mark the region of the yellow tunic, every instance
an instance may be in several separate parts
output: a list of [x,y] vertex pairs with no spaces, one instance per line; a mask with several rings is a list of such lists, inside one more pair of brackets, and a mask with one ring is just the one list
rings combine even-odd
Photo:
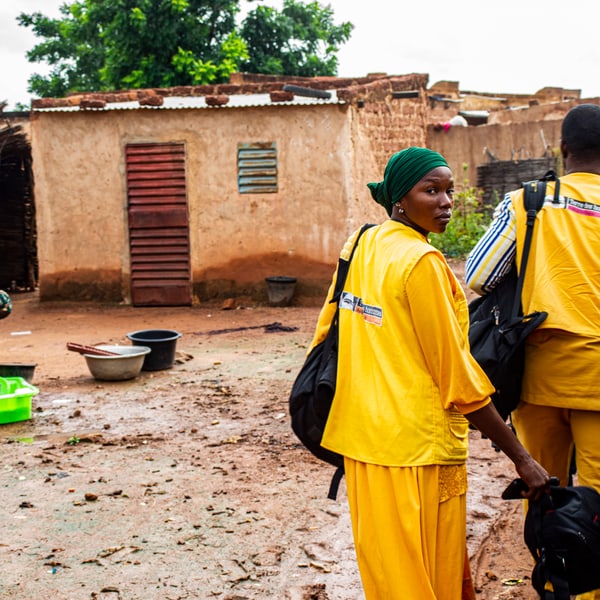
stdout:
[[[465,463],[467,455],[468,422],[461,414],[476,410],[488,403],[493,386],[468,351],[468,307],[462,288],[443,257],[421,234],[402,224],[389,220],[380,226],[372,228],[364,234],[351,264],[340,306],[340,333],[337,386],[322,445],[358,461],[387,466],[446,465]],[[324,313],[330,312],[332,307],[326,306]]]
[[[600,377],[600,176],[587,173],[574,173],[561,178],[559,204],[551,203],[555,184],[549,182],[544,210],[538,213],[522,296],[524,311],[540,310],[548,312],[548,318],[528,339],[522,398],[528,403],[582,410],[600,410],[600,395],[596,392]],[[512,195],[517,221],[517,255],[520,262],[525,229],[525,218],[522,206],[522,191]]]

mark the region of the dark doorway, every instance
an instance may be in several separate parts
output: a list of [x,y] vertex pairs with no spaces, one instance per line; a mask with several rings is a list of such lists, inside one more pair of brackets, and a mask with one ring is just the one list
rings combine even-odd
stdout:
[[34,189],[32,167],[31,146],[21,125],[11,125],[7,119],[5,128],[0,127],[0,258],[0,288],[10,291],[26,291],[35,289],[38,279],[37,241],[35,219]]

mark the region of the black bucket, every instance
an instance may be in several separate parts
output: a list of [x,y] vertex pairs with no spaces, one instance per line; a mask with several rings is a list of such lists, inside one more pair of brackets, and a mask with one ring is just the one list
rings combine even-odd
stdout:
[[172,367],[174,363],[177,340],[182,335],[178,332],[173,330],[143,330],[127,334],[127,338],[135,345],[142,345],[150,348],[151,352],[145,356],[142,370],[147,371],[151,371],[167,369]]
[[0,364],[0,377],[23,377],[27,382],[32,383],[36,364],[7,363]]
[[288,306],[293,297],[295,289],[296,281],[296,277],[280,276],[272,276],[266,278],[268,298],[270,306]]

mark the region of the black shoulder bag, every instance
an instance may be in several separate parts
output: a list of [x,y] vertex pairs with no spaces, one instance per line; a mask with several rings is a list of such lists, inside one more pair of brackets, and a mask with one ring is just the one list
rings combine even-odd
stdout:
[[[536,501],[530,501],[524,525],[524,539],[535,561],[531,579],[533,586],[543,600],[567,600],[576,594],[581,594],[600,588],[600,496],[596,490],[590,487],[581,486],[557,487],[551,486],[549,492]],[[549,591],[546,584],[550,580],[553,591]]]
[[289,398],[289,409],[293,431],[306,448],[316,457],[336,467],[327,497],[336,499],[339,485],[344,472],[343,456],[322,447],[321,442],[335,391],[337,372],[339,303],[351,261],[361,236],[373,224],[366,224],[361,229],[357,237],[348,260],[340,258],[338,262],[337,276],[331,303],[335,302],[337,306],[326,338],[311,350],[295,380]]
[[469,305],[469,341],[472,355],[486,373],[496,390],[492,396],[492,400],[501,417],[506,420],[519,403],[524,369],[524,352],[526,339],[548,316],[546,312],[538,311],[523,315],[521,304],[521,296],[536,216],[544,202],[547,181],[555,180],[554,202],[558,202],[560,182],[553,171],[549,171],[542,179],[524,183],[524,202],[527,213],[527,225],[520,270],[519,274],[514,264],[509,272],[497,286],[489,293],[472,301]]

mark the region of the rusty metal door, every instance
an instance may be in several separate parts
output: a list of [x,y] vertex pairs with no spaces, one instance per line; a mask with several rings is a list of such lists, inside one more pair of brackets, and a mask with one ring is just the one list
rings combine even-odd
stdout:
[[127,144],[126,149],[126,166],[131,273],[131,285],[132,303],[137,306],[173,306],[192,305],[189,235],[189,224],[185,172],[185,146],[179,143],[159,143],[155,144]]

